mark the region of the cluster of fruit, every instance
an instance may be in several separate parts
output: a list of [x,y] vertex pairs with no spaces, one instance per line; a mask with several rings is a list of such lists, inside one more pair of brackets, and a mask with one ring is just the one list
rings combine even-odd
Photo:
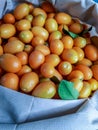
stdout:
[[[96,41],[96,37],[91,37],[89,32],[88,26],[74,19],[68,14],[64,12],[59,12],[53,7],[51,3],[45,2],[40,5],[42,6],[36,7],[30,3],[22,3],[16,6],[13,12],[5,14],[0,21],[0,85],[4,86],[8,88],[42,98],[51,98],[58,99],[62,98],[62,92],[65,97],[69,95],[75,95],[72,92],[73,88],[69,89],[71,87],[65,86],[69,83],[73,83],[74,90],[78,92],[76,98],[86,98],[92,95],[92,93],[98,89],[98,48],[94,44]],[[67,84],[64,82],[67,81]],[[68,97],[65,99],[69,99]]]

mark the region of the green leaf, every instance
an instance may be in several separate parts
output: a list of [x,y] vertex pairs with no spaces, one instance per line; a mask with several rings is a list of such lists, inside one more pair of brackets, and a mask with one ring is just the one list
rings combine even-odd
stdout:
[[90,31],[92,30],[92,25],[91,27],[82,31],[81,33],[77,34],[74,33],[63,28],[62,30],[64,34],[66,34],[72,37],[72,38],[76,38],[83,35],[84,34],[85,34]]
[[79,35],[74,33],[70,31],[68,31],[63,28],[62,30],[64,34],[68,34],[69,35],[73,38],[79,37]]
[[80,33],[79,34],[80,36],[87,33],[92,30],[92,26],[89,28],[84,30]]
[[58,93],[61,99],[68,100],[77,99],[79,97],[79,93],[74,87],[74,83],[72,82],[70,82],[66,80],[62,80],[59,85],[58,88]]

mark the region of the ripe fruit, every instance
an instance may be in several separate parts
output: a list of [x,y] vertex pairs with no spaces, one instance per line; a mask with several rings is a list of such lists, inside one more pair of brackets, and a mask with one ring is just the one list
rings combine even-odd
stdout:
[[73,49],[64,49],[64,51],[63,51],[61,56],[63,60],[70,62],[72,64],[77,63],[79,58],[78,55],[78,53]]
[[71,16],[69,14],[61,12],[57,13],[55,16],[55,20],[56,20],[58,24],[65,24],[69,25],[71,22]]
[[55,39],[61,39],[62,37],[62,35],[60,31],[53,31],[49,36],[49,42]]
[[50,41],[50,49],[51,53],[59,55],[63,52],[64,46],[61,40],[57,39]]
[[51,63],[48,63],[46,62],[42,64],[40,70],[41,73],[44,77],[49,78],[53,77],[54,76],[54,72],[55,70],[53,66],[52,67]]
[[90,96],[91,92],[91,86],[87,81],[83,81],[83,87],[80,92],[79,98],[88,98]]
[[44,63],[45,59],[45,57],[43,53],[37,50],[34,51],[33,50],[29,56],[29,65],[30,65],[32,69],[37,69],[40,65]]
[[86,44],[86,39],[82,37],[78,36],[80,37],[75,38],[74,41],[74,46],[78,47],[83,48],[85,47],[87,43]]
[[97,65],[92,65],[91,68],[93,75],[93,76],[97,81],[98,79],[98,65],[96,64]]
[[15,22],[15,18],[13,14],[9,13],[8,13],[4,15],[3,19],[4,23],[14,24]]
[[0,84],[8,88],[18,91],[19,87],[18,88],[19,80],[19,79],[17,75],[13,73],[8,73],[4,74],[3,76],[1,76],[0,80]]
[[19,34],[19,38],[22,42],[26,43],[30,43],[33,37],[33,33],[32,32],[28,30],[23,30],[25,31],[21,31]]
[[45,62],[50,63],[52,64],[50,65],[53,65],[55,67],[59,64],[61,60],[59,56],[55,54],[50,54],[45,57]]
[[63,36],[61,40],[63,42],[65,50],[66,49],[71,49],[72,48],[74,43],[72,38],[70,36],[66,35],[67,36]]
[[37,45],[35,48],[35,50],[37,50],[43,53],[45,57],[46,56],[50,54],[50,50],[48,46],[44,45]]
[[29,29],[31,28],[31,24],[29,20],[25,19],[22,19],[18,21],[18,23],[17,21],[15,25],[18,31],[30,30]]
[[45,19],[44,15],[40,14],[36,16],[35,16],[33,20],[32,21],[32,25],[35,26],[44,26],[46,18]]
[[40,14],[44,16],[46,19],[47,17],[47,13],[42,9],[38,7],[37,7],[35,8],[34,8],[32,13],[34,17],[35,16],[36,16]]
[[79,47],[73,47],[73,48],[78,54],[79,59],[77,60],[79,61],[83,60],[85,54],[84,53],[83,49]]
[[73,78],[72,80],[71,78],[71,82],[75,83],[74,84],[74,88],[79,92],[82,90],[83,86],[83,81],[77,78]]
[[58,30],[58,25],[55,19],[51,18],[48,18],[45,23],[45,27],[48,32],[51,33]]
[[21,90],[26,93],[27,93],[31,92],[38,83],[39,82],[39,78],[37,74],[34,72],[30,72],[23,74],[20,80],[20,81],[19,85]]
[[14,10],[14,12],[13,12],[16,19],[19,20],[23,18],[29,14],[30,9],[28,4],[24,3],[20,4],[17,6],[16,7]]
[[7,39],[15,35],[16,31],[15,26],[11,24],[1,24],[0,29],[0,37],[6,39]]
[[80,70],[84,75],[84,80],[88,80],[92,78],[93,74],[91,69],[87,66],[82,64],[78,64],[80,65],[76,65],[75,69],[78,70]]
[[84,79],[84,75],[83,75],[82,71],[78,70],[72,70],[71,72],[67,77],[68,81],[69,80],[76,78],[82,80]]
[[69,26],[69,30],[72,32],[77,34],[82,32],[83,28],[83,25],[80,23],[75,22],[73,23]]
[[46,11],[44,12],[50,13],[55,12],[55,8],[54,7],[50,2],[46,1],[42,3],[41,6],[42,9]]
[[92,78],[89,80],[87,81],[89,82],[91,86],[91,90],[94,91],[98,89],[98,81],[96,79]]
[[35,38],[34,36],[31,42],[32,46],[34,46],[34,47],[38,45],[43,45],[44,43],[44,39],[43,38],[39,36],[35,36]]
[[51,81],[44,81],[46,82],[42,82],[37,85],[33,91],[32,94],[34,96],[42,98],[52,98],[56,93],[56,85]]
[[59,71],[61,75],[68,75],[72,70],[72,66],[69,62],[65,61],[61,61],[59,65],[58,66],[58,71]]
[[90,44],[86,45],[84,49],[85,55],[89,60],[94,61],[98,60],[98,50],[94,45]]
[[21,68],[21,62],[16,56],[11,54],[6,53],[0,56],[0,67],[5,70],[5,71],[14,73],[18,72]]
[[19,59],[20,60],[22,65],[24,65],[28,64],[28,54],[24,51],[20,51],[22,52],[16,53],[16,55]]
[[17,73],[18,76],[22,76],[24,74],[32,71],[31,67],[27,65],[23,65],[22,67]]
[[24,43],[17,39],[15,40],[10,41],[4,45],[4,51],[5,53],[9,53],[13,54],[23,51],[24,47]]
[[44,28],[40,26],[34,26],[34,28],[33,26],[31,30],[34,36],[38,36],[43,38],[45,42],[47,40],[49,35],[48,31]]

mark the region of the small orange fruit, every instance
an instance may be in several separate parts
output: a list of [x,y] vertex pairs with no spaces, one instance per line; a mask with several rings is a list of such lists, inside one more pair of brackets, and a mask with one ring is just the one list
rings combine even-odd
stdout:
[[17,75],[13,73],[7,73],[3,75],[0,80],[0,84],[8,88],[18,91],[18,89],[19,79]]
[[68,75],[72,70],[72,66],[69,62],[65,61],[61,61],[59,65],[58,66],[58,71],[59,71],[61,75]]
[[64,51],[63,51],[61,56],[63,60],[70,62],[72,64],[77,63],[79,58],[78,55],[78,53],[73,49],[64,49]]
[[91,69],[93,73],[93,77],[97,80],[98,80],[98,65],[93,65],[92,64]]
[[40,65],[44,63],[45,59],[45,56],[44,55],[41,51],[35,50],[34,51],[33,50],[29,56],[29,64],[32,69],[37,69]]
[[82,71],[82,72],[84,75],[84,80],[88,80],[92,78],[93,74],[91,69],[87,66],[82,64],[78,64],[80,65],[76,65],[75,69],[78,70]]
[[61,40],[63,42],[65,50],[66,49],[71,49],[73,47],[73,43],[74,43],[72,38],[70,36],[66,35],[67,36],[63,36]]
[[50,42],[50,49],[51,53],[59,55],[63,52],[64,46],[61,40],[57,39],[53,40]]
[[52,67],[51,63],[46,63],[46,62],[42,64],[40,70],[41,73],[44,77],[49,78],[53,77],[54,76],[54,72],[55,70],[53,66]]
[[94,45],[90,44],[89,44],[87,45],[86,45],[84,49],[85,55],[86,57],[92,61],[94,61],[98,60],[98,50]]

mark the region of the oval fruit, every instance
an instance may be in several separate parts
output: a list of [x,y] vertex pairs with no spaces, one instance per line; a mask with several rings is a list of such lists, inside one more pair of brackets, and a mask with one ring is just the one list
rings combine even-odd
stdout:
[[52,98],[56,93],[56,88],[55,84],[51,81],[44,81],[46,82],[42,82],[37,85],[33,91],[32,94],[34,96],[42,98]]
[[39,78],[37,74],[34,72],[30,72],[23,74],[20,80],[20,84],[19,82],[20,88],[21,90],[26,93],[31,92],[38,83],[39,82]]
[[37,50],[33,51],[29,56],[29,64],[32,69],[37,69],[40,65],[44,63],[45,59],[45,57],[43,53]]
[[15,40],[10,41],[4,45],[4,52],[7,53],[12,53],[13,54],[23,51],[24,47],[24,43],[17,39]]
[[16,7],[14,10],[14,12],[13,12],[16,19],[19,20],[23,18],[29,14],[30,9],[28,4],[24,3],[20,4],[17,6]]
[[40,26],[35,26],[31,29],[34,36],[38,36],[41,37],[46,41],[47,40],[49,35],[48,31],[44,28]]
[[0,56],[0,67],[5,70],[5,71],[14,73],[18,72],[21,68],[21,63],[19,59],[14,55],[7,53],[6,53]]
[[71,16],[69,14],[61,12],[60,12],[56,14],[55,17],[56,20],[58,24],[65,24],[69,25],[71,22]]
[[31,28],[31,24],[29,20],[25,19],[23,19],[17,22],[16,23],[15,25],[18,31],[29,30]]
[[48,32],[51,33],[58,30],[58,25],[55,19],[51,18],[48,18],[45,23],[45,27]]
[[13,73],[7,73],[3,75],[0,79],[0,84],[8,88],[18,91],[19,88],[18,87],[19,79],[17,75]]
[[16,31],[15,26],[11,24],[2,24],[0,27],[0,37],[6,39],[7,39],[15,35]]
[[25,31],[21,31],[19,34],[19,38],[22,42],[26,43],[30,43],[33,37],[33,33],[32,32],[28,30],[23,30]]

